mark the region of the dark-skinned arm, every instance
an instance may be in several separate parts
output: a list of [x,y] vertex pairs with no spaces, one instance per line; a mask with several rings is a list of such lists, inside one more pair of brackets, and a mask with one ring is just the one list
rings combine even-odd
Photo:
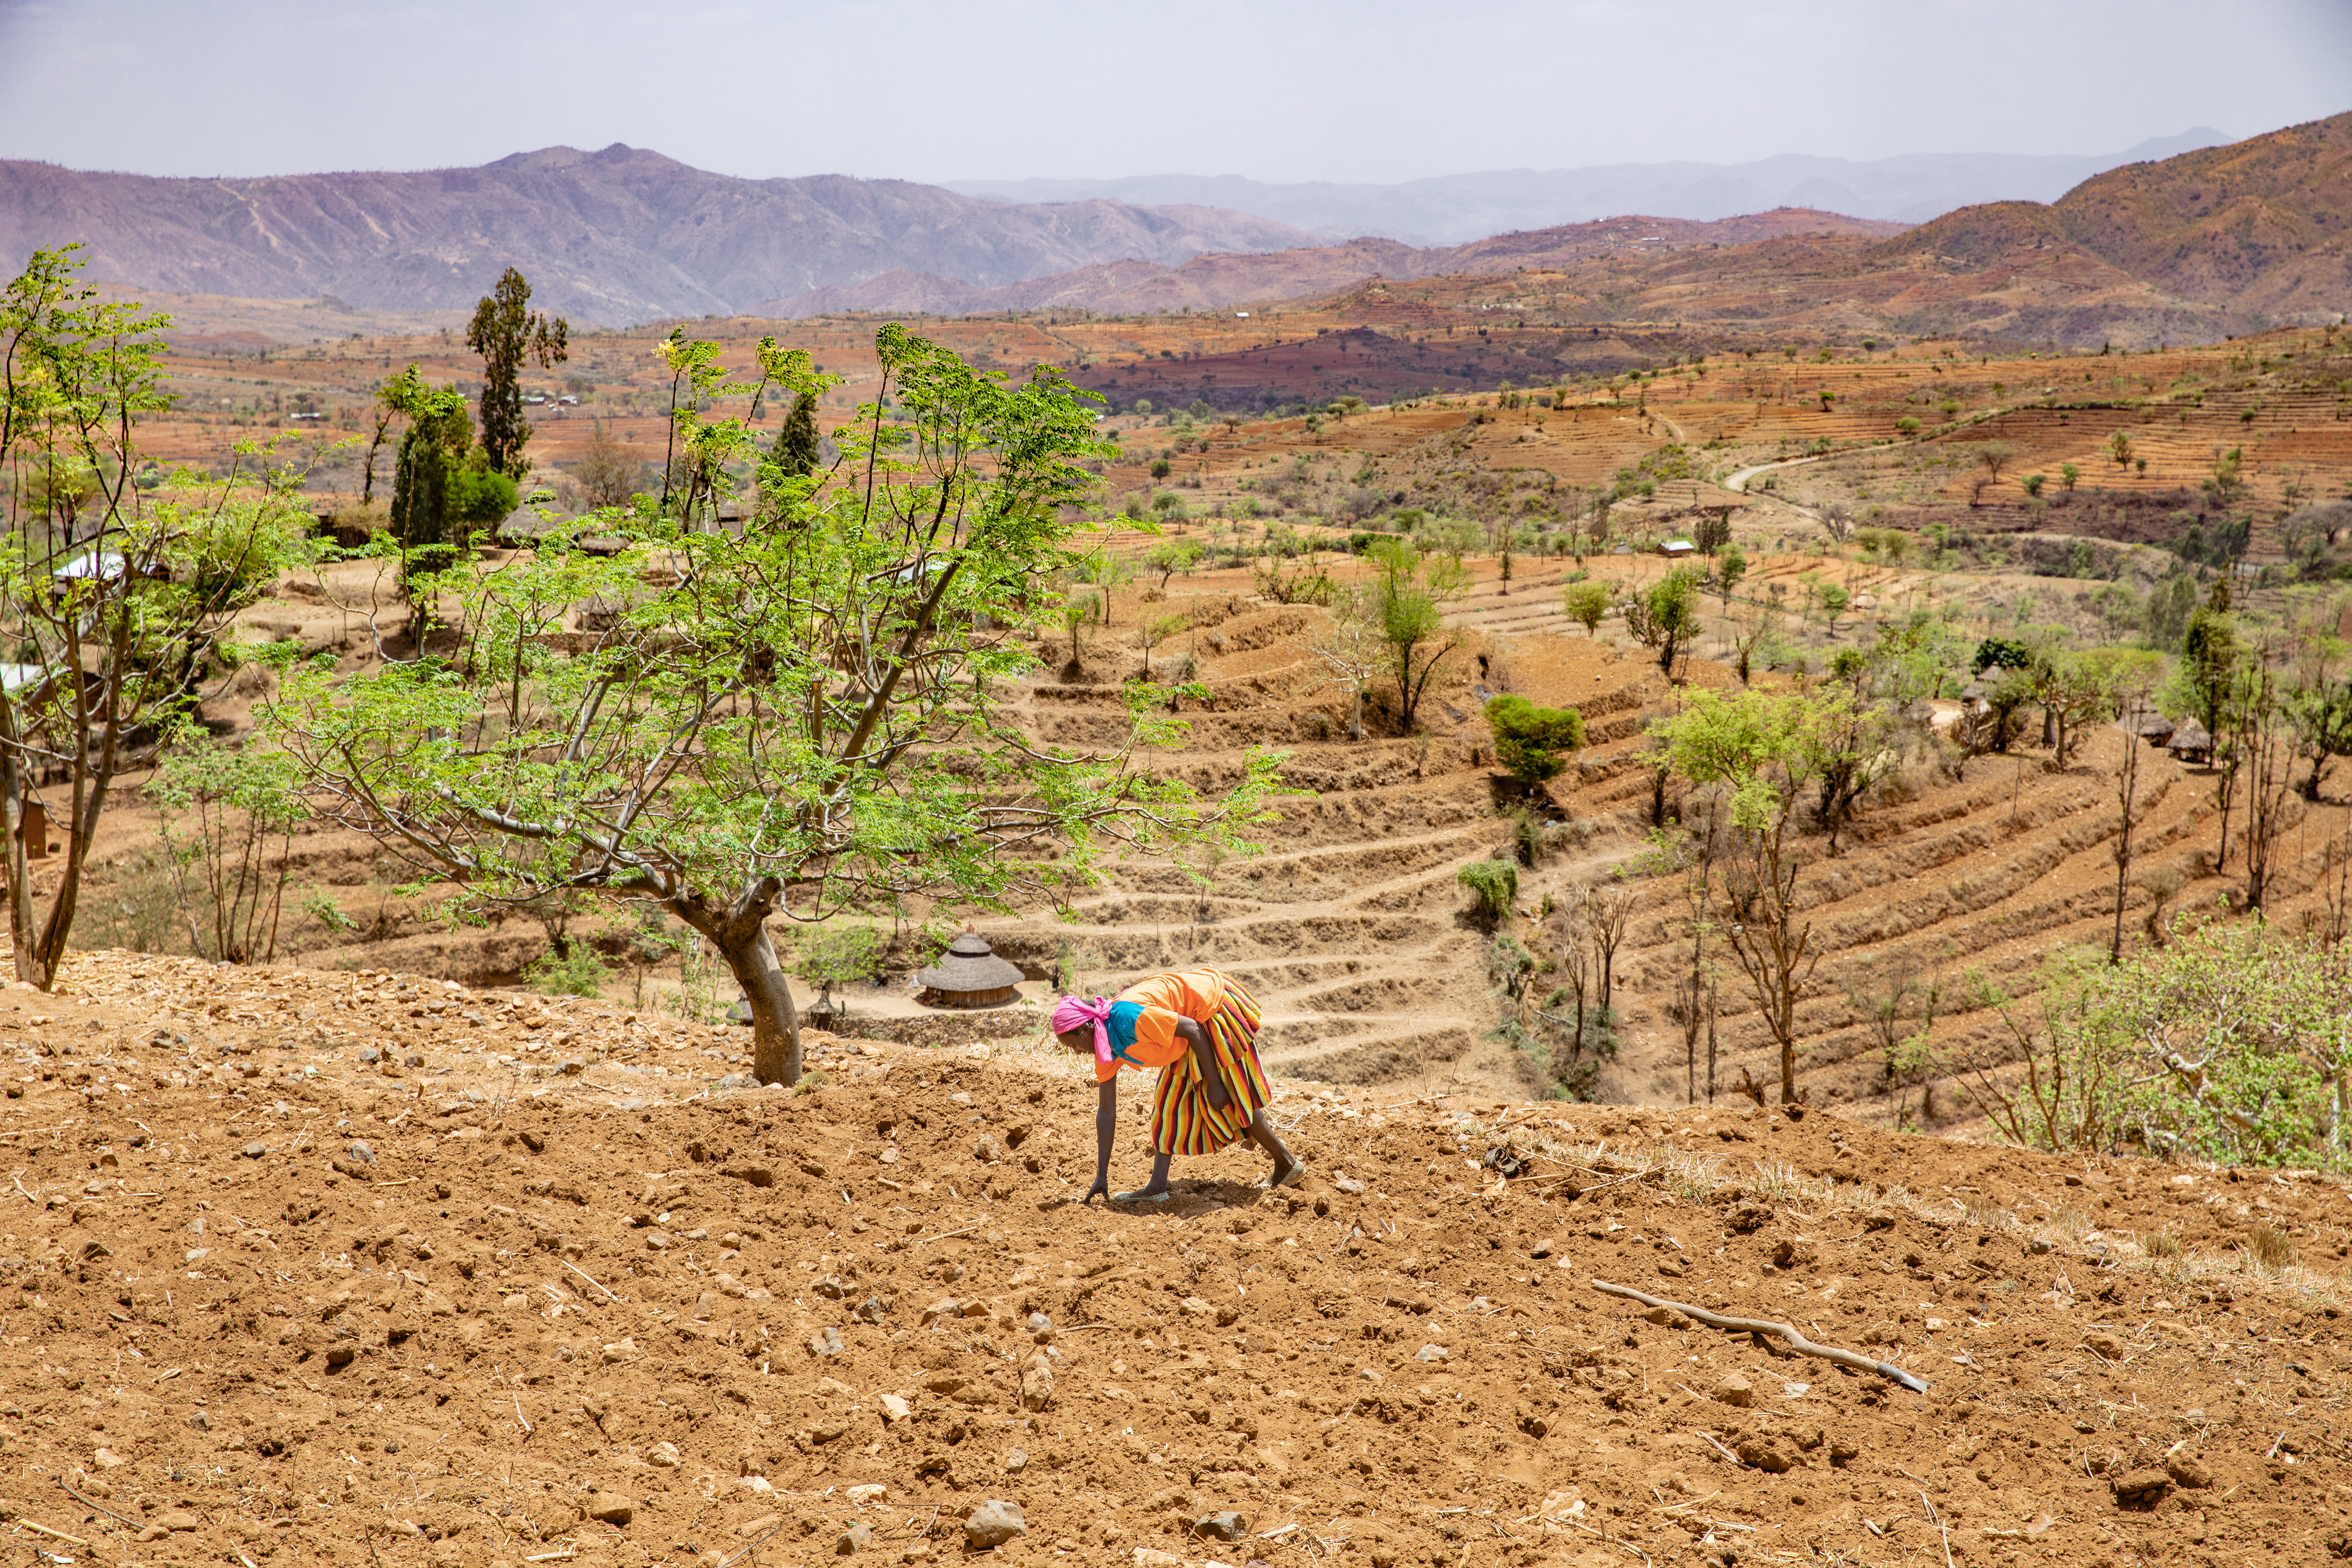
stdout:
[[1097,1168],[1096,1179],[1081,1203],[1090,1203],[1097,1195],[1108,1196],[1108,1173],[1115,1136],[1117,1110],[1117,1081],[1115,1077],[1098,1083],[1096,1124],[1097,1149]]
[[1213,1047],[1203,1026],[1189,1018],[1178,1018],[1175,1026],[1176,1035],[1186,1042],[1191,1050],[1196,1070],[1211,1105],[1222,1109],[1229,1102],[1230,1096],[1217,1066]]

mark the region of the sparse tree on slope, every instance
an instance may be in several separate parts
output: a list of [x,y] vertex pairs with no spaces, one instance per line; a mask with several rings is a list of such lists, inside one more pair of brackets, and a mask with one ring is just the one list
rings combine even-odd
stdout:
[[481,299],[467,329],[466,343],[484,358],[484,384],[479,404],[482,444],[492,469],[519,479],[529,471],[523,453],[532,433],[524,416],[520,376],[527,362],[534,360],[544,369],[568,360],[568,323],[562,318],[529,310],[530,287],[517,269],[507,268],[491,294]]
[[[268,718],[334,816],[373,836],[426,882],[455,882],[478,902],[512,906],[563,889],[663,909],[712,943],[742,987],[753,1025],[755,1073],[762,1082],[793,1082],[802,1070],[797,1019],[768,921],[816,921],[916,896],[1001,910],[1024,894],[1065,898],[1113,849],[1227,840],[1260,816],[1279,757],[1255,753],[1234,792],[1214,802],[1139,765],[1141,752],[1181,734],[1159,692],[1138,686],[1118,741],[1087,752],[1039,744],[1000,708],[997,689],[1034,666],[1019,636],[1050,611],[1041,587],[1069,563],[1075,510],[1095,485],[1081,459],[1107,454],[1080,395],[1048,369],[1012,386],[893,325],[876,336],[883,380],[829,472],[795,480],[767,462],[758,475],[766,507],[740,533],[689,526],[696,500],[754,451],[741,420],[703,418],[701,405],[742,392],[698,345],[674,339],[661,352],[687,376],[674,442],[685,458],[677,508],[593,515],[574,527],[632,541],[610,560],[573,551],[561,531],[535,552],[499,563],[464,562],[446,580],[465,608],[466,646],[345,680],[322,665],[291,672]],[[817,394],[830,380],[770,342],[760,348],[762,374],[795,392]],[[592,599],[621,607],[612,627],[574,647],[549,637]],[[645,574],[656,553],[676,566],[674,589],[649,589]]]

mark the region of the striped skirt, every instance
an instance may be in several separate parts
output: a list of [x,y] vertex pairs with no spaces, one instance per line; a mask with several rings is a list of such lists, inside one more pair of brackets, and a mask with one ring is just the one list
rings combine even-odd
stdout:
[[1224,999],[1204,1026],[1228,1097],[1225,1106],[1213,1107],[1200,1076],[1195,1053],[1188,1050],[1175,1062],[1160,1068],[1150,1125],[1151,1152],[1191,1155],[1215,1152],[1243,1137],[1255,1114],[1271,1100],[1271,1092],[1255,1045],[1262,1014],[1258,1003],[1238,982],[1224,976]]

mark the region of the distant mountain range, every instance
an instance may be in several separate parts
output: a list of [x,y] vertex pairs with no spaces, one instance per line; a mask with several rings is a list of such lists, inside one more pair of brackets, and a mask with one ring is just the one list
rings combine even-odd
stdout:
[[[2050,203],[2009,201],[1967,206],[1915,227],[1792,208],[1709,223],[1658,217],[1625,218],[1499,235],[1458,247],[1417,247],[1381,238],[1255,256],[1201,254],[1172,267],[1128,261],[984,289],[907,269],[777,302],[772,311],[791,316],[853,309],[951,313],[1015,309],[1138,310],[1214,308],[1347,294],[1343,316],[1421,329],[1441,309],[1508,309],[1519,322],[1592,338],[1613,322],[1836,337],[1979,335],[2024,342],[2130,346],[2202,341],[2289,321],[2332,320],[2352,304],[2352,112],[2235,142],[2107,170]],[[1221,394],[1236,394],[1242,380],[1215,366],[1186,365],[1187,374],[1217,374]]]
[[[1413,292],[1505,289],[1513,310],[1566,326],[1616,321],[1839,332],[1976,333],[2070,342],[2181,341],[2344,311],[2352,289],[2352,113],[2092,174],[2050,203],[2019,199],[1967,205],[1921,224],[1784,205],[1738,216],[1639,216],[1525,227],[1500,194],[1479,224],[1505,230],[1440,247],[1373,237],[1324,244],[1304,226],[1342,207],[1291,206],[1289,221],[1216,205],[1111,198],[1016,204],[922,184],[833,175],[751,181],[709,174],[639,148],[546,149],[470,169],[206,181],[71,172],[50,164],[0,161],[0,259],[11,265],[36,246],[87,241],[92,279],[192,295],[315,300],[341,310],[463,311],[510,265],[522,268],[543,303],[583,324],[624,324],[682,315],[1066,309],[1133,312],[1332,295],[1381,279]],[[2057,180],[2068,160],[1897,160],[1840,165],[1861,208],[1894,201],[1901,167],[1935,165],[1949,191],[2004,163]],[[1713,171],[1709,178],[1783,178],[1829,161],[1784,159]],[[1466,176],[1453,188],[1462,215],[1475,182],[1515,176]],[[1727,184],[1710,201],[1747,206],[1753,197]],[[1525,287],[1483,280],[1525,272]],[[1682,188],[1701,210],[1695,174]]]
[[616,144],[591,153],[560,146],[510,156],[479,168],[226,179],[177,179],[71,171],[49,163],[0,161],[0,254],[12,268],[37,246],[88,242],[91,277],[186,293],[287,299],[332,295],[361,308],[429,310],[469,308],[510,264],[531,279],[536,301],[584,323],[621,325],[672,316],[740,313],[761,301],[908,267],[988,286],[1123,258],[1171,265],[1204,251],[1252,253],[1319,243],[1317,237],[1270,219],[1184,205],[1142,206],[1100,198],[1029,206],[983,200],[926,184],[832,175],[751,181],[699,171],[655,153]]
[[1328,294],[1371,278],[1407,280],[1442,276],[1563,268],[1608,258],[1638,264],[1640,258],[1699,249],[1711,250],[1794,236],[1887,237],[1908,226],[1802,208],[1785,208],[1711,222],[1634,216],[1495,236],[1458,246],[1422,247],[1380,237],[1257,254],[1203,253],[1173,267],[1138,261],[1112,262],[991,288],[903,268],[857,283],[812,290],[763,306],[761,313],[796,318],[858,310],[965,315],[999,310],[1071,309],[1125,314],[1209,308]]
[[2106,155],[1917,154],[1864,162],[1792,154],[1731,165],[1683,162],[1549,170],[1504,170],[1441,176],[1394,184],[1270,184],[1234,175],[1165,174],[1097,180],[967,180],[944,183],[960,193],[1017,204],[1108,199],[1139,204],[1191,204],[1250,212],[1331,238],[1385,237],[1426,247],[1458,243],[1510,231],[1581,223],[1616,215],[1643,214],[1708,221],[1783,206],[1821,209],[1859,217],[1920,223],[1962,206],[2005,200],[2053,201],[2080,183],[2117,165],[2169,157],[2231,140],[2208,126]]

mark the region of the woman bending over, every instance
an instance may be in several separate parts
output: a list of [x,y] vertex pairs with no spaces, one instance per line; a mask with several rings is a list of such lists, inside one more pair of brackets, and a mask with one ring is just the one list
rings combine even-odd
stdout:
[[[1097,1085],[1097,1173],[1084,1201],[1104,1194],[1114,1202],[1163,1202],[1169,1197],[1169,1169],[1173,1155],[1213,1153],[1246,1135],[1275,1162],[1266,1184],[1278,1187],[1297,1182],[1306,1168],[1276,1134],[1265,1108],[1272,1096],[1255,1044],[1261,1014],[1256,1000],[1236,981],[1214,968],[1202,967],[1152,975],[1108,998],[1064,997],[1052,1012],[1051,1026],[1066,1049],[1094,1054]],[[1121,1068],[1160,1069],[1150,1124],[1151,1178],[1142,1189],[1111,1194],[1107,1181],[1116,1124],[1117,1075]]]

